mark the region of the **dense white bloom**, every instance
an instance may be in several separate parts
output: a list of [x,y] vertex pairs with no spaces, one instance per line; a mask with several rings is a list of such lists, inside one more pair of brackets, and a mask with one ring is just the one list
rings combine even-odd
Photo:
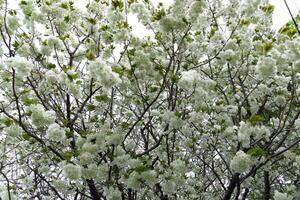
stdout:
[[39,105],[31,105],[29,108],[30,111],[32,112],[31,117],[33,124],[39,127],[41,126],[45,126],[45,125],[54,123],[55,117],[56,119],[55,112],[53,111],[45,111],[43,107],[44,106],[37,104]]
[[176,160],[171,163],[171,165],[175,171],[175,172],[184,173],[185,171],[186,166],[184,161],[182,160],[178,160],[180,159]]
[[54,71],[50,70],[48,70],[45,74],[45,76],[46,80],[50,83],[54,83],[58,81],[57,79],[57,75]]
[[201,0],[200,1],[196,0],[194,1],[193,1],[191,5],[189,10],[189,14],[191,18],[192,19],[196,19],[201,13],[203,8],[204,2]]
[[294,125],[296,129],[300,129],[300,119],[299,117],[296,121],[295,119]]
[[19,20],[17,16],[10,16],[7,18],[8,24],[8,26],[11,31],[14,31],[19,27],[20,23],[19,25]]
[[103,86],[107,87],[111,87],[121,82],[121,80],[118,75],[117,73],[113,72],[110,66],[104,63],[94,61],[89,64],[89,70],[92,77],[93,77],[100,82]]
[[82,147],[82,151],[88,152],[91,153],[96,153],[98,150],[98,146],[97,144],[93,144],[89,142],[85,142]]
[[82,89],[79,84],[75,83],[77,82],[68,81],[66,85],[68,89],[68,93],[73,95],[74,97],[79,98],[82,96]]
[[292,200],[293,198],[293,197],[285,193],[282,193],[276,190],[274,194],[274,200]]
[[224,131],[224,135],[225,137],[229,137],[235,134],[235,133],[237,129],[237,127],[235,126],[231,126],[227,127]]
[[275,97],[274,102],[279,106],[284,106],[286,103],[286,99],[283,95],[279,95]]
[[231,161],[230,163],[230,167],[233,171],[238,173],[242,173],[246,171],[250,168],[252,162],[251,159],[250,155],[248,155],[242,151],[240,151],[242,150],[238,151]]
[[112,134],[107,136],[106,139],[108,143],[108,144],[112,144],[117,145],[121,144],[123,140],[123,135],[118,133],[114,133]]
[[295,157],[295,159],[294,166],[298,169],[300,169],[300,156],[299,155]]
[[160,25],[163,31],[170,32],[168,31],[175,30],[179,30],[183,28],[184,28],[185,24],[184,22],[178,19],[177,19],[172,16],[167,16],[165,17],[160,20]]
[[91,153],[87,152],[82,152],[84,153],[81,153],[78,157],[80,161],[80,164],[83,165],[89,164],[93,162],[93,155]]
[[294,71],[299,73],[300,71],[300,60],[298,60],[294,62],[293,65],[293,69]]
[[13,137],[16,137],[21,135],[23,130],[18,126],[16,125],[11,125],[11,126],[4,128],[4,131],[9,135]]
[[97,176],[98,170],[97,165],[95,164],[91,164],[86,167],[88,168],[83,168],[82,171],[82,175],[84,178],[91,179]]
[[27,56],[31,55],[32,51],[31,53],[31,48],[28,44],[24,44],[19,48],[17,49],[17,53],[22,56]]
[[25,79],[29,74],[32,69],[33,69],[33,65],[32,63],[28,61],[23,58],[11,58],[7,60],[6,63],[8,67],[8,68],[17,70],[16,71],[16,76],[21,79]]
[[140,187],[141,182],[139,181],[140,177],[140,176],[137,172],[133,171],[129,176],[129,178],[124,181],[126,185],[130,188],[137,189],[141,188]]
[[167,180],[164,182],[162,184],[163,191],[168,194],[172,194],[176,192],[177,186],[175,182],[175,180],[174,182],[171,178],[171,180]]
[[0,194],[1,200],[17,200],[17,199],[14,193],[10,192],[10,196],[8,193],[8,192],[6,188],[2,190],[1,190]]
[[132,12],[136,14],[137,14],[137,16],[140,22],[143,22],[141,23],[146,24],[151,18],[148,11],[145,9],[145,5],[141,3],[134,3],[131,7]]
[[47,41],[47,44],[52,48],[59,49],[63,47],[63,44],[61,40],[58,39],[60,38],[54,37],[49,37]]
[[237,56],[235,51],[231,49],[227,49],[223,54],[222,52],[222,58],[226,60],[227,61],[234,63],[235,60],[237,60]]
[[244,122],[240,122],[240,126],[238,132],[238,141],[241,142],[242,146],[246,148],[248,148],[250,144],[250,135],[249,131],[250,129],[249,125]]
[[55,188],[57,188],[57,190],[62,192],[66,192],[68,187],[67,186],[66,182],[62,180],[58,179],[59,180],[54,180],[53,183],[52,183]]
[[277,69],[276,66],[276,62],[273,58],[267,57],[265,57],[261,59],[258,64],[258,72],[261,77],[262,78],[264,79],[269,77],[270,76],[275,75]]
[[121,195],[122,195],[120,191],[117,189],[111,187],[105,190],[105,192],[106,196],[108,200],[119,200],[121,199]]
[[146,181],[149,185],[154,185],[155,183],[157,174],[155,170],[148,170],[143,172],[142,172],[140,176],[141,176],[142,179]]
[[65,130],[56,123],[50,125],[49,126],[46,132],[46,138],[48,138],[50,140],[58,142],[64,140],[65,138]]
[[107,164],[103,164],[98,166],[97,177],[95,177],[101,181],[106,179],[108,175],[109,170],[109,166]]
[[[293,119],[298,115],[297,99],[300,94],[300,40],[281,31],[275,33],[270,27],[272,7],[266,0],[223,0],[174,0],[170,7],[163,1],[156,7],[150,1],[134,0],[90,0],[85,7],[78,7],[79,1],[59,0],[21,0],[18,9],[7,8],[0,11],[5,17],[0,18],[0,24],[3,29],[1,45],[2,53],[0,67],[1,81],[0,104],[0,131],[1,172],[10,176],[12,169],[17,169],[22,173],[16,173],[10,183],[10,191],[22,199],[28,199],[44,189],[50,199],[75,199],[80,191],[97,200],[97,193],[105,199],[117,200],[129,197],[132,190],[135,199],[159,199],[163,195],[179,199],[222,199],[226,193],[216,179],[210,177],[216,171],[226,184],[230,182],[223,165],[226,160],[232,173],[248,173],[255,165],[259,166],[256,177],[244,177],[241,189],[248,187],[253,199],[259,199],[263,189],[259,175],[268,170],[271,178],[279,177],[291,186],[295,178],[293,173],[279,173],[286,168],[299,172],[300,162],[296,143],[300,125],[300,120]],[[273,184],[272,195],[275,190],[275,200],[288,200],[293,191],[287,187],[282,188],[277,184]],[[140,26],[151,32],[135,36],[135,25],[129,23],[138,17]],[[45,179],[50,181],[54,188],[45,187],[41,184],[34,184],[42,177],[36,176],[36,167]],[[207,188],[206,192],[200,193],[202,188]],[[97,191],[91,192],[93,184]],[[203,162],[210,166],[203,168]],[[0,198],[7,198],[4,192]],[[13,71],[16,76],[12,78]]]
[[185,89],[190,90],[188,89],[193,89],[194,84],[196,83],[199,78],[199,75],[196,70],[191,70],[187,71],[184,71],[181,73],[181,77],[178,84],[179,84],[179,86]]
[[80,178],[81,174],[81,168],[78,166],[71,164],[66,164],[63,169],[64,175],[71,180],[78,180],[76,179]]

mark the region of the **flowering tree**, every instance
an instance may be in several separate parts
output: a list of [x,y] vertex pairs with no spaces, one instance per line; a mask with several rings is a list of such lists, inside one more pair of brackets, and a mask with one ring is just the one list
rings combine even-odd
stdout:
[[[176,0],[172,6],[167,8],[161,4],[156,8],[147,0],[142,1],[130,0],[90,0],[85,8],[76,8],[72,1],[58,0],[21,0],[17,10],[9,8],[7,0],[0,0],[1,8],[0,30],[1,60],[0,71],[1,103],[0,172],[2,199],[69,199],[120,200],[159,199],[163,200],[238,199],[290,200],[299,197],[300,150],[299,146],[300,117],[300,40],[293,27],[288,26],[277,34],[271,28],[271,16],[274,6],[257,0],[250,1],[230,0]],[[142,38],[134,35],[128,17],[136,16],[152,35]]]

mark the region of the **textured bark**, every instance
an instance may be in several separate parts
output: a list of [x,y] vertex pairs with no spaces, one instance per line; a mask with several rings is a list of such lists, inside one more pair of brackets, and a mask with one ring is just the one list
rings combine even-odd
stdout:
[[248,196],[249,190],[247,187],[244,191],[243,195],[242,196],[242,200],[246,200],[247,196]]
[[271,196],[271,190],[269,177],[269,173],[268,171],[264,171],[264,200],[269,200]]
[[93,180],[91,179],[89,179],[85,180],[87,181],[91,196],[92,196],[93,200],[101,200],[101,196],[97,190],[97,188],[96,188]]
[[231,197],[237,184],[239,175],[240,174],[236,173],[231,177],[230,181],[229,186],[228,186],[224,196],[222,199],[223,200],[230,200]]

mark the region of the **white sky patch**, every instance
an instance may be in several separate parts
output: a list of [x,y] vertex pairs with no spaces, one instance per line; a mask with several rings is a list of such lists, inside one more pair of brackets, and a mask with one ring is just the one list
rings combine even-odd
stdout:
[[[273,16],[273,28],[277,30],[281,28],[285,23],[291,19],[290,15],[283,0],[270,0],[269,2],[274,5],[275,5],[275,8]],[[299,7],[300,9],[300,1],[298,0],[287,0],[288,6],[289,4],[290,9],[294,16],[295,16],[300,12]]]

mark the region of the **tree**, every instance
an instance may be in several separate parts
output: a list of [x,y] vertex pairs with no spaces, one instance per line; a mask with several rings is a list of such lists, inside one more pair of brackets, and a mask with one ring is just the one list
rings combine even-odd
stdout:
[[[1,155],[0,169],[3,199],[71,199],[118,200],[159,199],[163,200],[182,199],[244,199],[291,199],[297,195],[300,164],[299,132],[300,126],[300,84],[299,36],[275,32],[271,27],[273,6],[259,1],[177,0],[168,9],[161,4],[155,8],[148,0],[141,1],[131,0],[90,0],[85,8],[77,8],[72,1],[56,0],[23,0],[19,2],[19,9],[10,9],[7,0],[1,0],[1,61],[0,72],[1,102],[0,106],[1,118]],[[134,35],[128,17],[136,15],[142,25],[153,35],[142,38]]]

